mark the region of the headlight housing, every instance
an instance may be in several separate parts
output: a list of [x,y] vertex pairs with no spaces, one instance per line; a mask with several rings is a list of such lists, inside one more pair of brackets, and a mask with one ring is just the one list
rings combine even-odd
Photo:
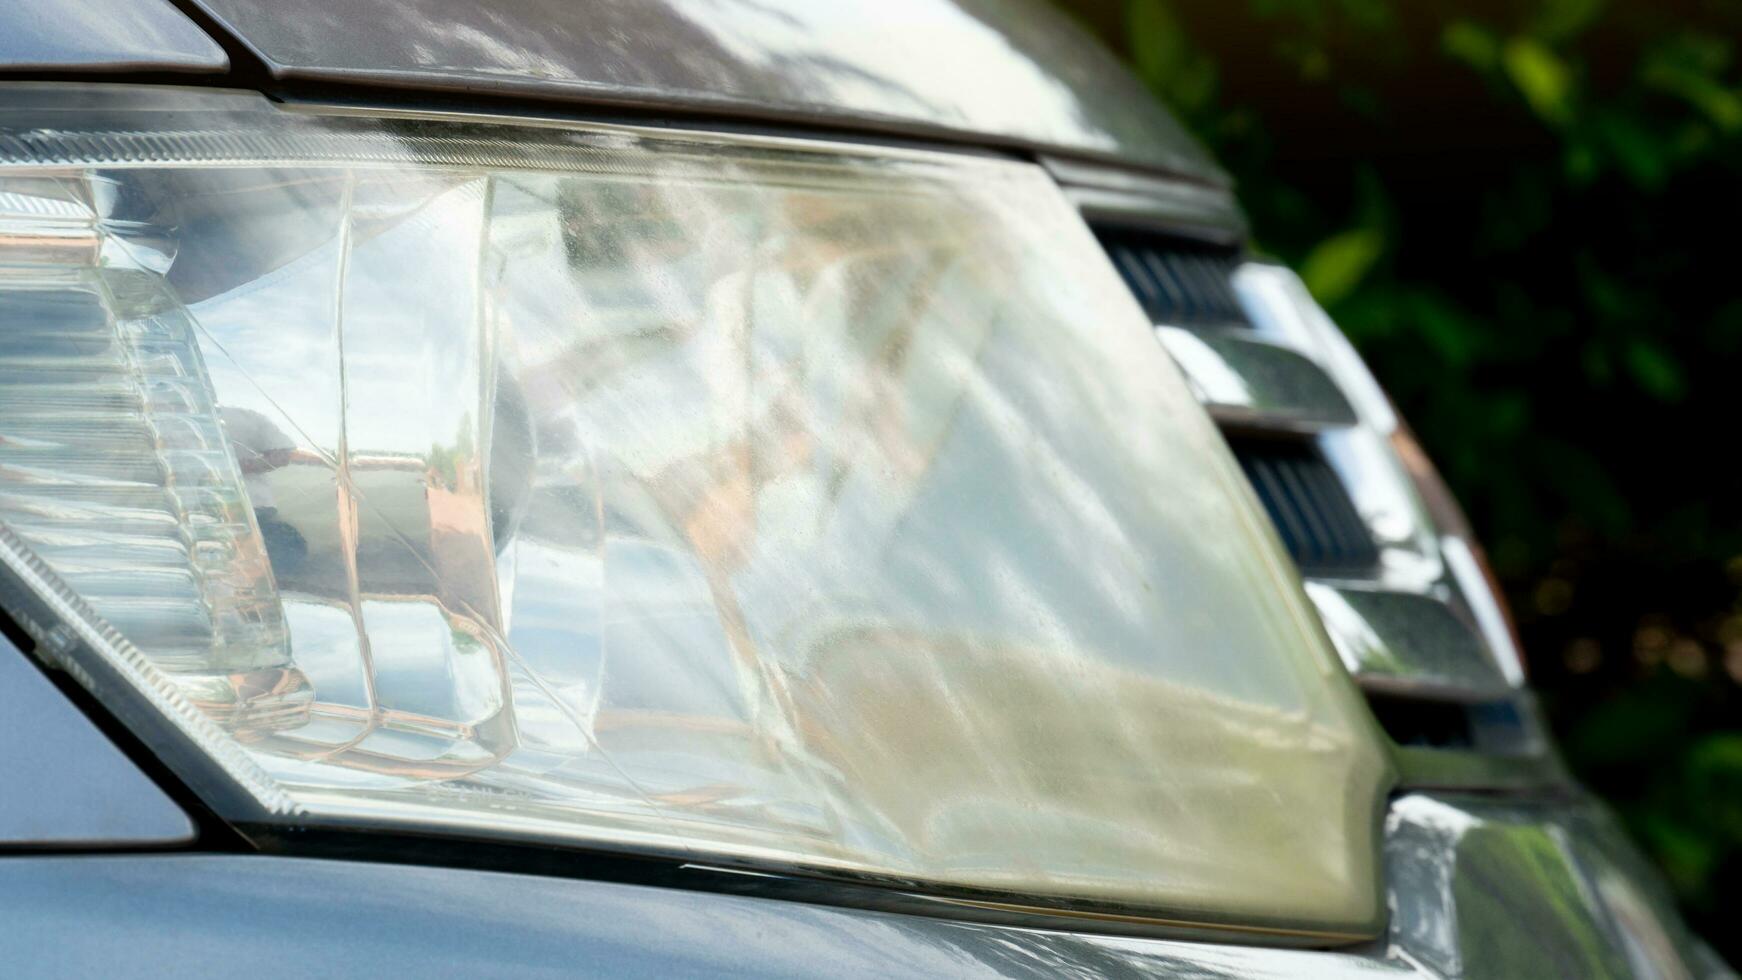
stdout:
[[1214,432],[1071,208],[1037,167],[1002,160],[607,127],[289,112],[245,95],[45,88],[14,89],[0,113],[0,556],[11,577],[0,597],[45,653],[73,667],[124,715],[182,739],[222,815],[252,825],[396,827],[569,843],[794,873],[858,876],[964,897],[1340,939],[1371,934],[1381,916],[1374,858],[1377,811],[1391,772],[1364,713]]

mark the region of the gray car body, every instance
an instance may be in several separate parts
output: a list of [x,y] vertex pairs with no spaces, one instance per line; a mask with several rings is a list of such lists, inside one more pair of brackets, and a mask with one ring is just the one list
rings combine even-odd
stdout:
[[[1385,827],[1389,932],[1363,947],[1316,951],[1040,930],[862,908],[598,880],[260,853],[203,853],[177,803],[154,786],[10,643],[0,642],[1,711],[35,736],[36,766],[0,768],[0,959],[12,975],[200,976],[383,975],[714,975],[1249,976],[1726,975],[1726,969],[1686,932],[1658,884],[1600,807],[1567,786],[1470,794],[1417,785],[1392,799]],[[1060,13],[1038,0],[904,0],[893,7],[862,5],[885,16],[878,36],[862,37],[870,21],[836,4],[778,0],[504,0],[484,5],[465,0],[186,0],[186,12],[165,0],[16,0],[0,9],[0,78],[170,78],[268,90],[277,97],[391,102],[475,99],[485,111],[633,112],[675,122],[917,140],[1036,155],[1075,184],[1196,204],[1176,212],[1232,210],[1223,173],[1131,77]]]
[[[1333,950],[1282,949],[1023,928],[845,906],[578,878],[267,854],[202,853],[185,848],[188,826],[171,801],[128,763],[15,646],[0,637],[0,717],[15,719],[9,754],[33,754],[30,767],[4,769],[7,793],[0,801],[0,957],[11,976],[216,977],[388,976],[770,976],[1199,977],[1717,976],[1725,971],[1682,927],[1659,889],[1600,807],[1579,799],[1534,800],[1417,792],[1394,799],[1387,819],[1385,853],[1391,913],[1387,936],[1363,946]],[[164,848],[161,852],[106,854],[103,850]],[[30,841],[35,849],[4,849],[7,841]]]
[[[815,3],[808,0],[515,0],[482,4],[467,0],[195,0],[195,8],[240,54],[227,66],[245,76],[255,68],[276,84],[451,93],[690,115],[767,120],[1053,152],[1114,162],[1216,185],[1227,180],[1207,155],[1122,67],[1059,10],[1043,0],[892,0],[878,4]],[[33,69],[226,71],[223,52],[168,0],[16,0],[0,13],[0,75]]]
[[[607,976],[979,976],[1016,978],[1130,976],[1240,977],[1721,976],[1725,969],[1686,933],[1658,887],[1600,807],[1578,798],[1500,799],[1472,794],[1409,792],[1391,802],[1384,843],[1391,917],[1386,937],[1362,946],[1333,950],[1282,949],[1023,928],[846,906],[578,878],[268,854],[199,853],[174,802],[130,765],[15,646],[0,637],[0,718],[12,719],[8,752],[31,756],[29,767],[8,767],[0,820],[0,961],[15,976],[201,977],[602,975]],[[29,841],[35,848],[3,853],[5,841]],[[117,848],[162,852],[102,853]]]

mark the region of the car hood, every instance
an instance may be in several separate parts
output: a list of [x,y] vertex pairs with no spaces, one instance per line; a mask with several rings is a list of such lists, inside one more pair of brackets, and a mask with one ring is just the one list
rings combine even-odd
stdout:
[[[1218,185],[1227,180],[1206,153],[1100,43],[1046,0],[886,0],[818,3],[813,0],[358,0],[192,0],[209,15],[213,31],[228,32],[259,57],[276,82],[360,84],[574,102],[658,112],[705,113],[915,136],[938,137],[1108,160]],[[80,0],[101,5],[122,0]]]

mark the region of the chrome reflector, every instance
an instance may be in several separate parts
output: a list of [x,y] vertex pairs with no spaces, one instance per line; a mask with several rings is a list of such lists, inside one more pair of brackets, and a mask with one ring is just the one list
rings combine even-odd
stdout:
[[311,692],[290,661],[289,639],[261,534],[223,428],[191,322],[177,306],[148,249],[127,240],[136,227],[121,227],[109,237],[97,233],[99,199],[114,187],[107,181],[27,178],[0,183],[0,520],[106,621],[152,654],[154,662],[194,701],[241,733],[304,724]]

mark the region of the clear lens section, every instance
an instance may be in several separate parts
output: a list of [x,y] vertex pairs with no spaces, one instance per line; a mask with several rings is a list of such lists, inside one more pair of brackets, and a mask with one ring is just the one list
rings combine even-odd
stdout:
[[596,130],[314,118],[210,98],[112,118],[97,109],[0,112],[0,507],[15,570],[109,623],[152,673],[224,730],[213,753],[241,751],[315,821],[345,819],[560,838],[773,867],[859,872],[940,886],[1329,932],[1369,930],[1378,918],[1373,824],[1388,772],[1362,709],[1237,483],[1231,460],[1078,219],[1036,168],[999,162]]
[[51,177],[0,178],[0,520],[103,618],[141,647],[203,708],[246,732],[304,724],[311,692],[290,660],[289,637],[261,533],[226,434],[191,319],[176,307],[150,225],[120,219],[108,235],[98,229],[124,192],[118,182],[93,175],[71,180]]

